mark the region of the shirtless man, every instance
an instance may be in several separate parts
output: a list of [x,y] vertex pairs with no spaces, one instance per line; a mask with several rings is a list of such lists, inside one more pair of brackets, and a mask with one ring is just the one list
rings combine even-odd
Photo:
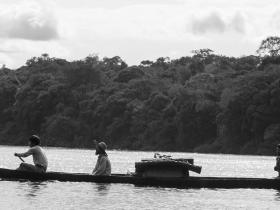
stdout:
[[34,172],[46,172],[48,165],[48,161],[44,151],[40,146],[40,138],[36,135],[32,135],[29,139],[29,144],[30,148],[27,152],[23,153],[15,153],[14,155],[21,158],[22,157],[24,158],[29,156],[32,155],[33,157],[33,159],[34,165],[26,163],[21,163],[19,167],[17,170],[31,171]]

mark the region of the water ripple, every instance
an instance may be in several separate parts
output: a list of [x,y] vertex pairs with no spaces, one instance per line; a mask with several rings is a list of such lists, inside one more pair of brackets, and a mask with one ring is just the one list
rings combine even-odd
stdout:
[[[129,184],[110,184],[66,182],[53,181],[41,182],[19,181],[10,181],[0,180],[0,209],[98,209],[103,210],[114,209],[173,209],[177,210],[182,209],[279,209],[280,201],[280,191],[275,190],[253,189],[180,189],[149,187],[139,187]],[[219,155],[188,153],[172,153],[173,157],[180,157],[184,158],[193,157],[195,160],[195,164],[204,166],[201,176],[218,176],[261,177],[271,178],[277,175],[273,170],[275,157],[261,156]],[[90,173],[97,159],[92,150],[86,150],[55,148],[47,148],[46,150],[49,160],[49,170],[54,171]],[[113,173],[125,173],[128,171],[134,172],[134,163],[144,158],[149,158],[153,156],[153,152],[111,151],[107,151],[112,163],[112,169]],[[2,146],[0,149],[0,167],[9,168],[16,168],[21,162],[13,156],[14,152],[22,152],[26,150],[26,147],[10,147]],[[27,162],[32,162],[32,158],[27,158]]]

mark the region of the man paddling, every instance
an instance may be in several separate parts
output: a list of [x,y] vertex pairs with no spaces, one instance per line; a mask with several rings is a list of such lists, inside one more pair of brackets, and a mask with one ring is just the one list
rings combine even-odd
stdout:
[[27,157],[31,155],[33,156],[33,159],[34,165],[22,162],[17,170],[31,171],[34,172],[46,172],[48,164],[48,161],[44,151],[40,146],[40,138],[36,135],[32,135],[29,139],[29,144],[30,148],[27,152],[23,153],[15,153],[14,155],[20,158],[23,157]]
[[96,150],[95,154],[98,155],[98,159],[95,166],[94,170],[92,172],[93,175],[101,175],[110,176],[111,174],[111,164],[107,154],[105,150],[107,149],[107,145],[103,142],[97,143],[99,142],[95,141],[96,149]]

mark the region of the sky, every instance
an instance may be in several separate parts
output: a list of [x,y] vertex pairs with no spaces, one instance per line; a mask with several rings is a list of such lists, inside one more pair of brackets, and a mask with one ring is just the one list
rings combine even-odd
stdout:
[[64,58],[70,61],[82,59],[91,54],[96,54],[101,57],[112,57],[117,55],[130,65],[137,65],[143,60],[155,60],[160,57],[178,58],[191,55],[191,50],[206,48],[212,49],[215,53],[230,56],[241,56],[255,54],[262,40],[269,36],[280,36],[280,0],[274,0],[178,0],[54,0],[0,0],[0,65],[4,64],[9,68],[15,69],[25,64],[26,60],[44,53],[48,53],[52,57]]

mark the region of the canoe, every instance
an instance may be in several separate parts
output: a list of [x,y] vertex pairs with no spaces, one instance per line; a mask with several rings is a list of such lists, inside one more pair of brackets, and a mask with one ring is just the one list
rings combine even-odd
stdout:
[[53,172],[41,173],[20,171],[8,169],[0,168],[0,178],[3,180],[19,181],[23,180],[38,181],[46,181],[51,180],[75,182],[83,182],[106,183],[120,183],[133,184],[137,186],[151,186],[160,187],[183,188],[251,188],[274,189],[280,189],[280,179],[274,178],[251,178],[219,177],[196,177],[192,176],[183,178],[167,178],[145,177],[123,174],[114,174],[110,176],[94,176],[90,174],[80,173],[69,173]]

